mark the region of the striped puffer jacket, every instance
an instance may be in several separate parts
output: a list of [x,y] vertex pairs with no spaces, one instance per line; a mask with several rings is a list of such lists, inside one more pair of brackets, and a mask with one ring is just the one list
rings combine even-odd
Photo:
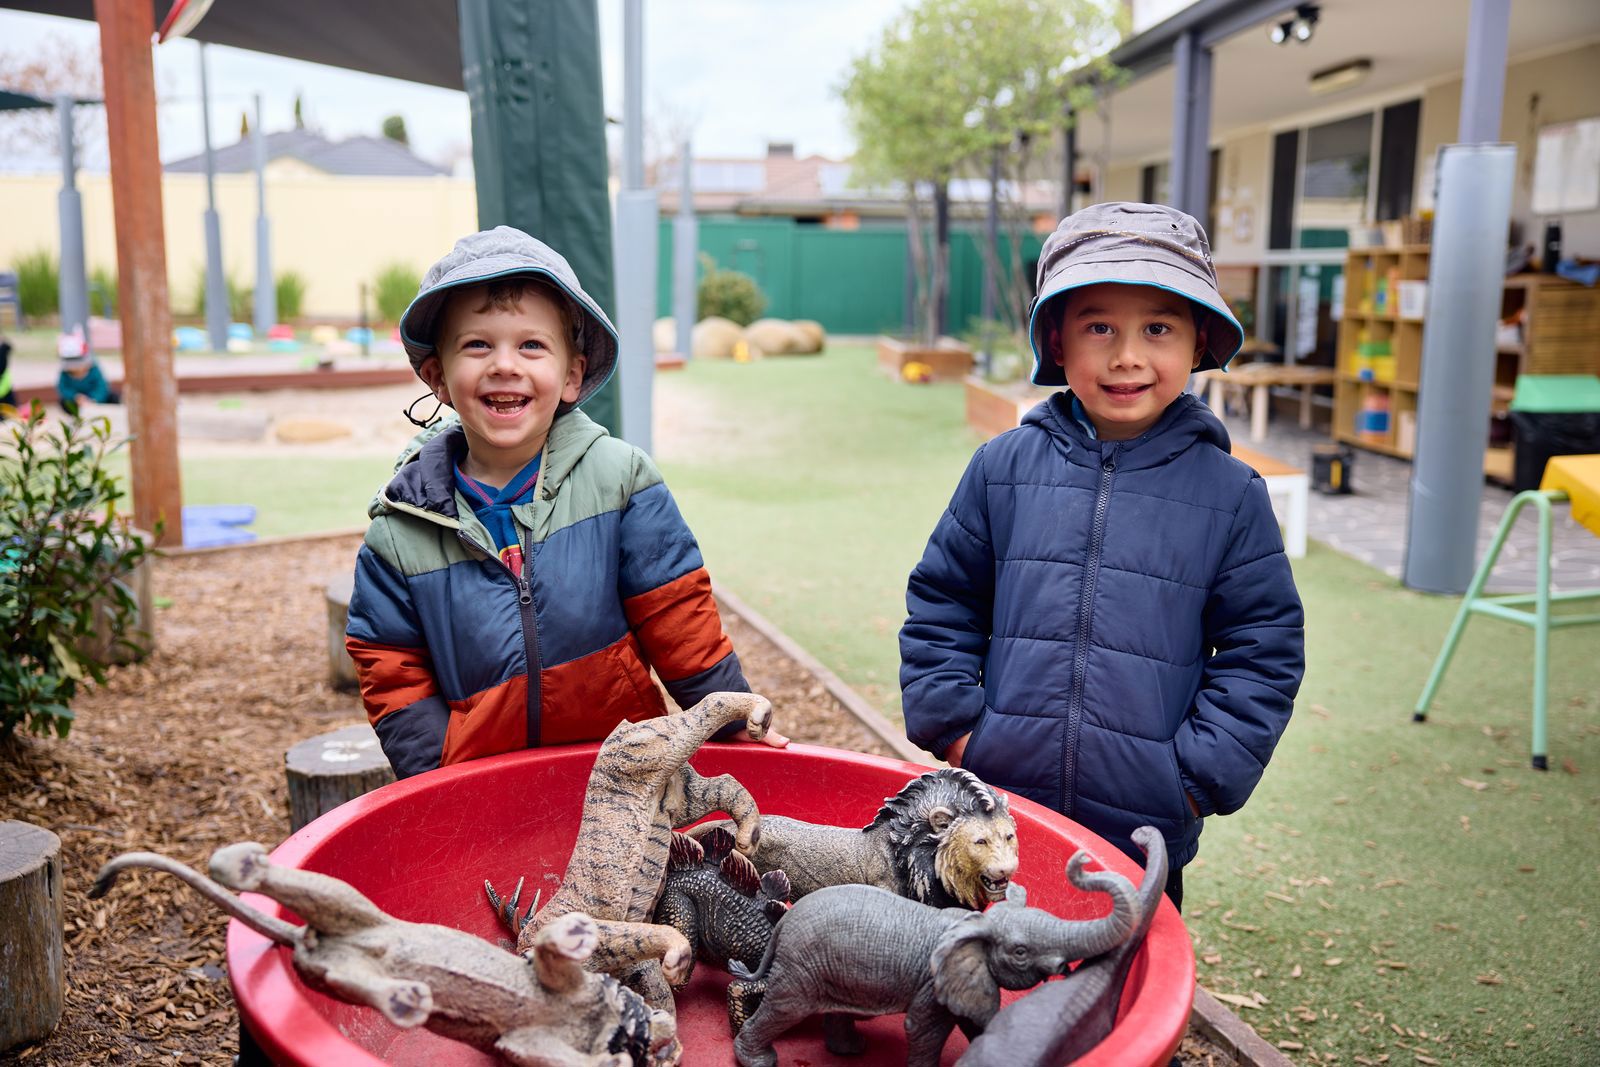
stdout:
[[617,723],[665,714],[666,706],[650,676],[652,666],[675,701],[686,708],[715,691],[748,691],[738,659],[723,629],[698,546],[649,457],[574,410],[554,420],[532,502],[512,509],[524,541],[524,574],[515,576],[500,562],[487,531],[455,488],[452,473],[468,447],[458,424],[432,437],[402,466],[371,506],[372,521],[358,556],[345,643],[357,667],[363,703],[396,774],[403,777],[444,765],[527,747],[603,739]]

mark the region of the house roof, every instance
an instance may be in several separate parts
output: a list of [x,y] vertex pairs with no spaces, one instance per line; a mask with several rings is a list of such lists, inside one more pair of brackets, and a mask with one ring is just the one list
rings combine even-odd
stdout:
[[[428,177],[448,174],[449,170],[420,159],[404,145],[387,138],[363,136],[333,141],[306,129],[295,129],[265,135],[268,161],[288,157],[329,174],[339,176]],[[215,170],[219,173],[240,173],[253,171],[255,163],[254,145],[248,138],[214,150]],[[169,173],[202,173],[205,169],[204,153],[167,162],[163,168]]]

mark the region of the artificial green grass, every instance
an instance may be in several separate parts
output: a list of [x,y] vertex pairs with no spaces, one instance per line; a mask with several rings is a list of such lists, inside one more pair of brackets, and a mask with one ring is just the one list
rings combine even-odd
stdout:
[[[1600,672],[1595,629],[1558,632],[1551,641],[1550,773],[1528,769],[1531,650],[1530,631],[1482,618],[1470,624],[1427,725],[1412,724],[1409,714],[1458,601],[1410,593],[1377,572],[1316,544],[1294,569],[1307,610],[1308,671],[1293,720],[1255,796],[1240,814],[1208,820],[1199,858],[1186,870],[1186,919],[1195,941],[1200,979],[1298,1063],[1600,1063],[1600,888]],[[866,347],[837,347],[823,357],[740,364],[699,362],[656,381],[661,410],[685,420],[685,428],[658,433],[661,464],[714,574],[893,716],[905,579],[978,440],[964,426],[959,385],[901,385],[877,374]]]
[[[181,482],[184,505],[249,504],[257,508],[256,520],[245,528],[261,537],[307,534],[362,527],[366,524],[368,503],[393,472],[393,458],[380,455],[345,457],[320,455],[307,459],[266,454],[257,456],[185,457],[181,460]],[[127,460],[124,452],[111,459],[110,468],[126,485]]]

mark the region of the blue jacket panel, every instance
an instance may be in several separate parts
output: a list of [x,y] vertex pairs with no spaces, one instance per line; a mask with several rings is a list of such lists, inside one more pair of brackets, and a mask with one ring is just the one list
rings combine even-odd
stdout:
[[908,582],[908,618],[901,632],[903,709],[910,739],[937,755],[970,731],[962,764],[985,780],[1063,812],[1139,858],[1129,834],[1142,824],[1162,831],[1175,867],[1194,857],[1202,824],[1187,805],[1191,796],[1202,815],[1235,812],[1253,791],[1289,718],[1304,668],[1303,613],[1265,485],[1249,467],[1228,455],[1230,443],[1221,423],[1194,396],[1180,396],[1146,435],[1128,442],[1096,441],[1070,416],[1068,394],[1061,392],[1033,409],[1018,428],[994,439],[976,452]]

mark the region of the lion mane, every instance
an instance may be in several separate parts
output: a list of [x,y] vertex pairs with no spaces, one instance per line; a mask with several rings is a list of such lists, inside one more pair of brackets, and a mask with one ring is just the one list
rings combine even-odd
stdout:
[[982,874],[998,853],[1008,850],[1013,868],[1016,854],[1015,823],[1004,796],[966,769],[944,768],[921,775],[888,799],[862,833],[887,835],[891,865],[902,895],[936,907],[982,908],[991,895]]

